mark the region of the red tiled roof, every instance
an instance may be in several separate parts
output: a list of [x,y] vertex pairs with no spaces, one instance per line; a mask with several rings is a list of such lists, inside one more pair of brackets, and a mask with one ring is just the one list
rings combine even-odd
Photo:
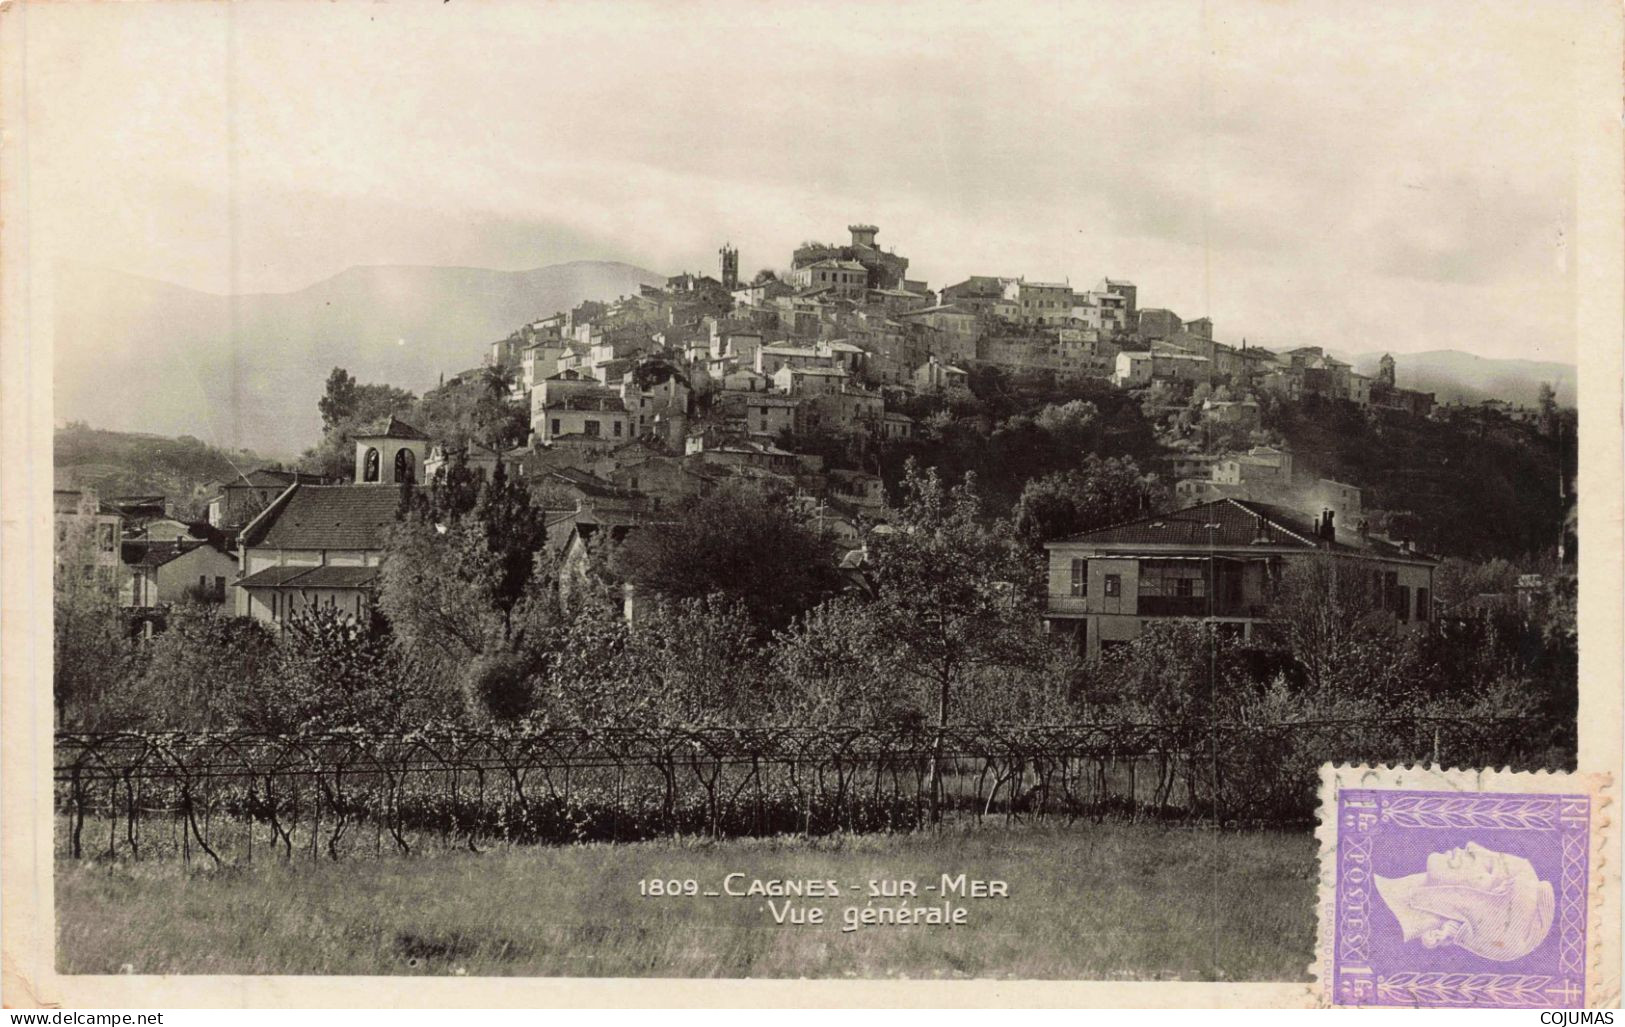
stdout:
[[243,545],[287,549],[339,549],[374,550],[383,548],[385,532],[395,522],[402,490],[393,485],[363,484],[326,486],[297,485],[286,497],[285,501],[268,509],[245,533]]

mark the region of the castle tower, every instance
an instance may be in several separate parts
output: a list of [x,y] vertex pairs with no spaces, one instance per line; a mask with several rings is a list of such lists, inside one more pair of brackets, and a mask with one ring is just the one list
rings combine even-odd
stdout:
[[738,287],[739,280],[738,276],[739,258],[737,249],[725,244],[720,251],[721,263],[721,283],[725,290],[732,291]]
[[355,484],[402,484],[419,482],[423,475],[422,469],[429,439],[426,434],[392,415],[383,423],[358,432],[352,436],[355,443]]
[[878,230],[877,226],[866,224],[848,225],[853,246],[875,248],[875,240]]
[[1386,353],[1380,358],[1377,379],[1379,384],[1392,389],[1395,385],[1395,362],[1392,356]]

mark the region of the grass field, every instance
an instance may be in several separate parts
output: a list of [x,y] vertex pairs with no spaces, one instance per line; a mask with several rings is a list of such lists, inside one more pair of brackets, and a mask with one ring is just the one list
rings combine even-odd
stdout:
[[[1078,823],[1068,827],[963,827],[935,833],[517,848],[480,854],[444,852],[420,857],[278,863],[205,871],[173,862],[115,863],[57,862],[58,967],[62,973],[431,974],[575,976],[932,977],[1303,980],[1313,944],[1314,852],[1308,833],[1227,833],[1146,825]],[[1008,898],[952,898],[969,919],[966,926],[882,925],[842,931],[843,909],[865,905],[871,878],[936,884],[944,874],[1008,881]],[[823,907],[829,923],[780,927],[762,897],[644,897],[638,883],[645,878],[694,879],[700,891],[721,889],[730,872],[752,879],[832,879],[841,887],[840,897],[796,899],[798,908]],[[913,899],[875,899],[877,907],[942,905],[935,892]]]

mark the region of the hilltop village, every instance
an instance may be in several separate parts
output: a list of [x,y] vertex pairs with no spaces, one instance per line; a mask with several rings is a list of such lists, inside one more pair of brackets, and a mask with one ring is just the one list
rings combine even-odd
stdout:
[[[1128,526],[1036,539],[1049,545],[1049,622],[1077,632],[1091,650],[1137,636],[1148,615],[1221,617],[1244,634],[1266,619],[1262,556],[1331,549],[1367,563],[1380,604],[1408,623],[1433,617],[1434,559],[1419,552],[1401,517],[1366,509],[1360,487],[1314,473],[1262,416],[1284,404],[1325,403],[1386,424],[1483,417],[1532,426],[1551,413],[1509,405],[1438,406],[1432,393],[1401,387],[1395,359],[1385,355],[1374,378],[1312,345],[1283,351],[1219,341],[1213,320],[1143,305],[1135,283],[1108,276],[1088,288],[1021,277],[977,276],[936,289],[909,276],[909,258],[879,246],[877,226],[857,224],[839,244],[807,242],[792,252],[788,270],[741,278],[739,251],[724,245],[715,275],[686,273],[612,301],[588,301],[520,326],[426,398],[465,392],[501,409],[490,432],[437,433],[398,410],[372,424],[331,428],[328,464],[247,470],[206,488],[207,524],[172,516],[175,496],[100,498],[83,489],[57,493],[59,546],[76,523],[96,536],[81,573],[103,583],[148,631],[182,597],[278,626],[305,606],[326,606],[361,618],[373,603],[388,528],[400,507],[398,488],[444,482],[449,474],[522,482],[545,515],[546,544],[566,565],[587,566],[595,550],[669,517],[683,502],[730,486],[747,485],[778,497],[832,545],[842,571],[861,575],[873,533],[888,531],[900,477],[881,455],[965,420],[991,420],[965,405],[1004,382],[1044,381],[1081,398],[1044,407],[1050,424],[1091,423],[1112,403],[1128,403],[1156,435]],[[1217,546],[1235,551],[1223,567],[1192,562]]]

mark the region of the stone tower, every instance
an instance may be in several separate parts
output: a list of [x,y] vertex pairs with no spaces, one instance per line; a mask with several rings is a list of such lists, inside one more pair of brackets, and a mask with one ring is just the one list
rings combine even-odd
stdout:
[[720,251],[721,263],[721,282],[725,290],[732,291],[738,287],[739,279],[738,275],[739,257],[737,249],[725,244]]
[[1386,353],[1380,358],[1377,379],[1379,384],[1392,389],[1395,385],[1395,362],[1392,356]]

